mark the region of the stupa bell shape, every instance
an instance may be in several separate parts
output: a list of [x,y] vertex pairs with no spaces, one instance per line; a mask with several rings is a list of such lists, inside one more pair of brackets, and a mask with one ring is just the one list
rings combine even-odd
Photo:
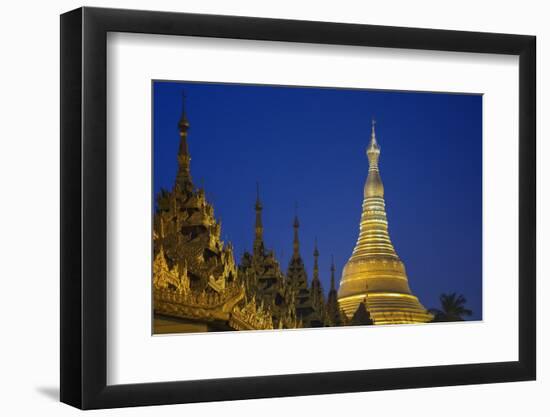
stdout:
[[378,166],[380,151],[375,132],[375,123],[373,119],[371,137],[367,152],[369,166],[368,177],[365,185],[359,236],[351,257],[343,268],[338,294],[339,304],[348,317],[352,317],[361,302],[365,302],[368,311],[375,324],[395,324],[418,323],[430,321],[432,317],[413,294],[410,289],[404,264],[397,255],[388,232],[388,223],[385,209],[384,188]]

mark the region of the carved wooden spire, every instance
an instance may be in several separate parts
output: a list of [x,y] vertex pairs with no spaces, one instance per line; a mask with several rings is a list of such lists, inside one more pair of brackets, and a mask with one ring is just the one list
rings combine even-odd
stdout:
[[294,218],[293,225],[294,232],[293,245],[293,254],[289,266],[287,274],[289,280],[295,288],[301,287],[307,289],[308,287],[308,282],[304,264],[300,254],[299,234],[299,230],[300,224],[296,213]]
[[317,239],[315,239],[315,246],[313,254],[314,255],[314,259],[313,276],[311,284],[311,292],[312,302],[314,307],[320,314],[320,316],[324,316],[324,295],[322,285],[319,276],[319,267],[318,263],[319,253],[317,245]]
[[262,211],[263,208],[260,199],[259,185],[257,182],[257,193],[255,207],[256,214],[255,225],[255,236],[253,246],[253,252],[255,255],[262,254],[264,249],[263,234]]
[[180,140],[178,155],[178,170],[175,185],[185,192],[189,193],[193,191],[193,184],[190,171],[190,163],[191,159],[188,146],[187,135],[190,125],[185,110],[185,95],[182,91],[182,113],[178,124]]

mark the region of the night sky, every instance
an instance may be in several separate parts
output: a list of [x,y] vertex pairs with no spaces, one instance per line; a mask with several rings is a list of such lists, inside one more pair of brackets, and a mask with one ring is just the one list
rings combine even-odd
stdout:
[[260,183],[260,193],[263,206],[264,239],[267,247],[273,248],[285,272],[292,253],[292,223],[296,208],[300,221],[300,247],[310,281],[312,272],[314,239],[318,240],[321,279],[326,293],[329,287],[331,254],[335,259],[337,284],[344,265],[352,253],[358,235],[364,186],[369,166],[365,153],[370,136],[371,117],[376,119],[377,138],[381,148],[380,171],[384,185],[390,237],[399,256],[405,264],[411,288],[426,308],[438,307],[440,293],[458,292],[465,295],[468,307],[474,311],[473,319],[481,319],[482,307],[482,97],[478,95],[383,91],[154,81],[153,85],[154,167],[154,195],[163,187],[171,190],[176,173],[179,136],[177,126],[182,107],[182,89],[186,96],[186,110],[190,125],[188,140],[191,156],[191,172],[195,185],[204,187],[207,198],[214,206],[216,217],[222,221],[222,238],[233,243],[237,262],[245,250],[251,250],[254,234],[256,183]]

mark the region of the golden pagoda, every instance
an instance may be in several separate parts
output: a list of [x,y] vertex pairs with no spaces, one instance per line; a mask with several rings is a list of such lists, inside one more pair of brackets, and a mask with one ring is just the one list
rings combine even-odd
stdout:
[[384,189],[378,166],[380,151],[375,132],[375,122],[373,119],[370,143],[366,152],[369,162],[368,178],[365,185],[359,236],[351,257],[343,269],[338,295],[339,304],[349,318],[353,317],[362,302],[376,325],[387,324],[421,323],[430,321],[432,317],[410,290],[404,264],[398,256],[389,237],[387,216],[385,210]]

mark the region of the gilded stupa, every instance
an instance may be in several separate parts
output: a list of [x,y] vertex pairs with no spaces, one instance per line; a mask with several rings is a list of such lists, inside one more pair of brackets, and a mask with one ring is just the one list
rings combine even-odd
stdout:
[[404,265],[398,256],[390,239],[384,197],[384,189],[379,170],[380,147],[377,142],[375,130],[375,122],[373,119],[370,143],[366,152],[369,163],[368,177],[365,185],[359,236],[351,257],[343,269],[338,295],[339,305],[350,319],[363,302],[375,325],[388,324],[421,323],[431,321],[432,317],[411,291]]

